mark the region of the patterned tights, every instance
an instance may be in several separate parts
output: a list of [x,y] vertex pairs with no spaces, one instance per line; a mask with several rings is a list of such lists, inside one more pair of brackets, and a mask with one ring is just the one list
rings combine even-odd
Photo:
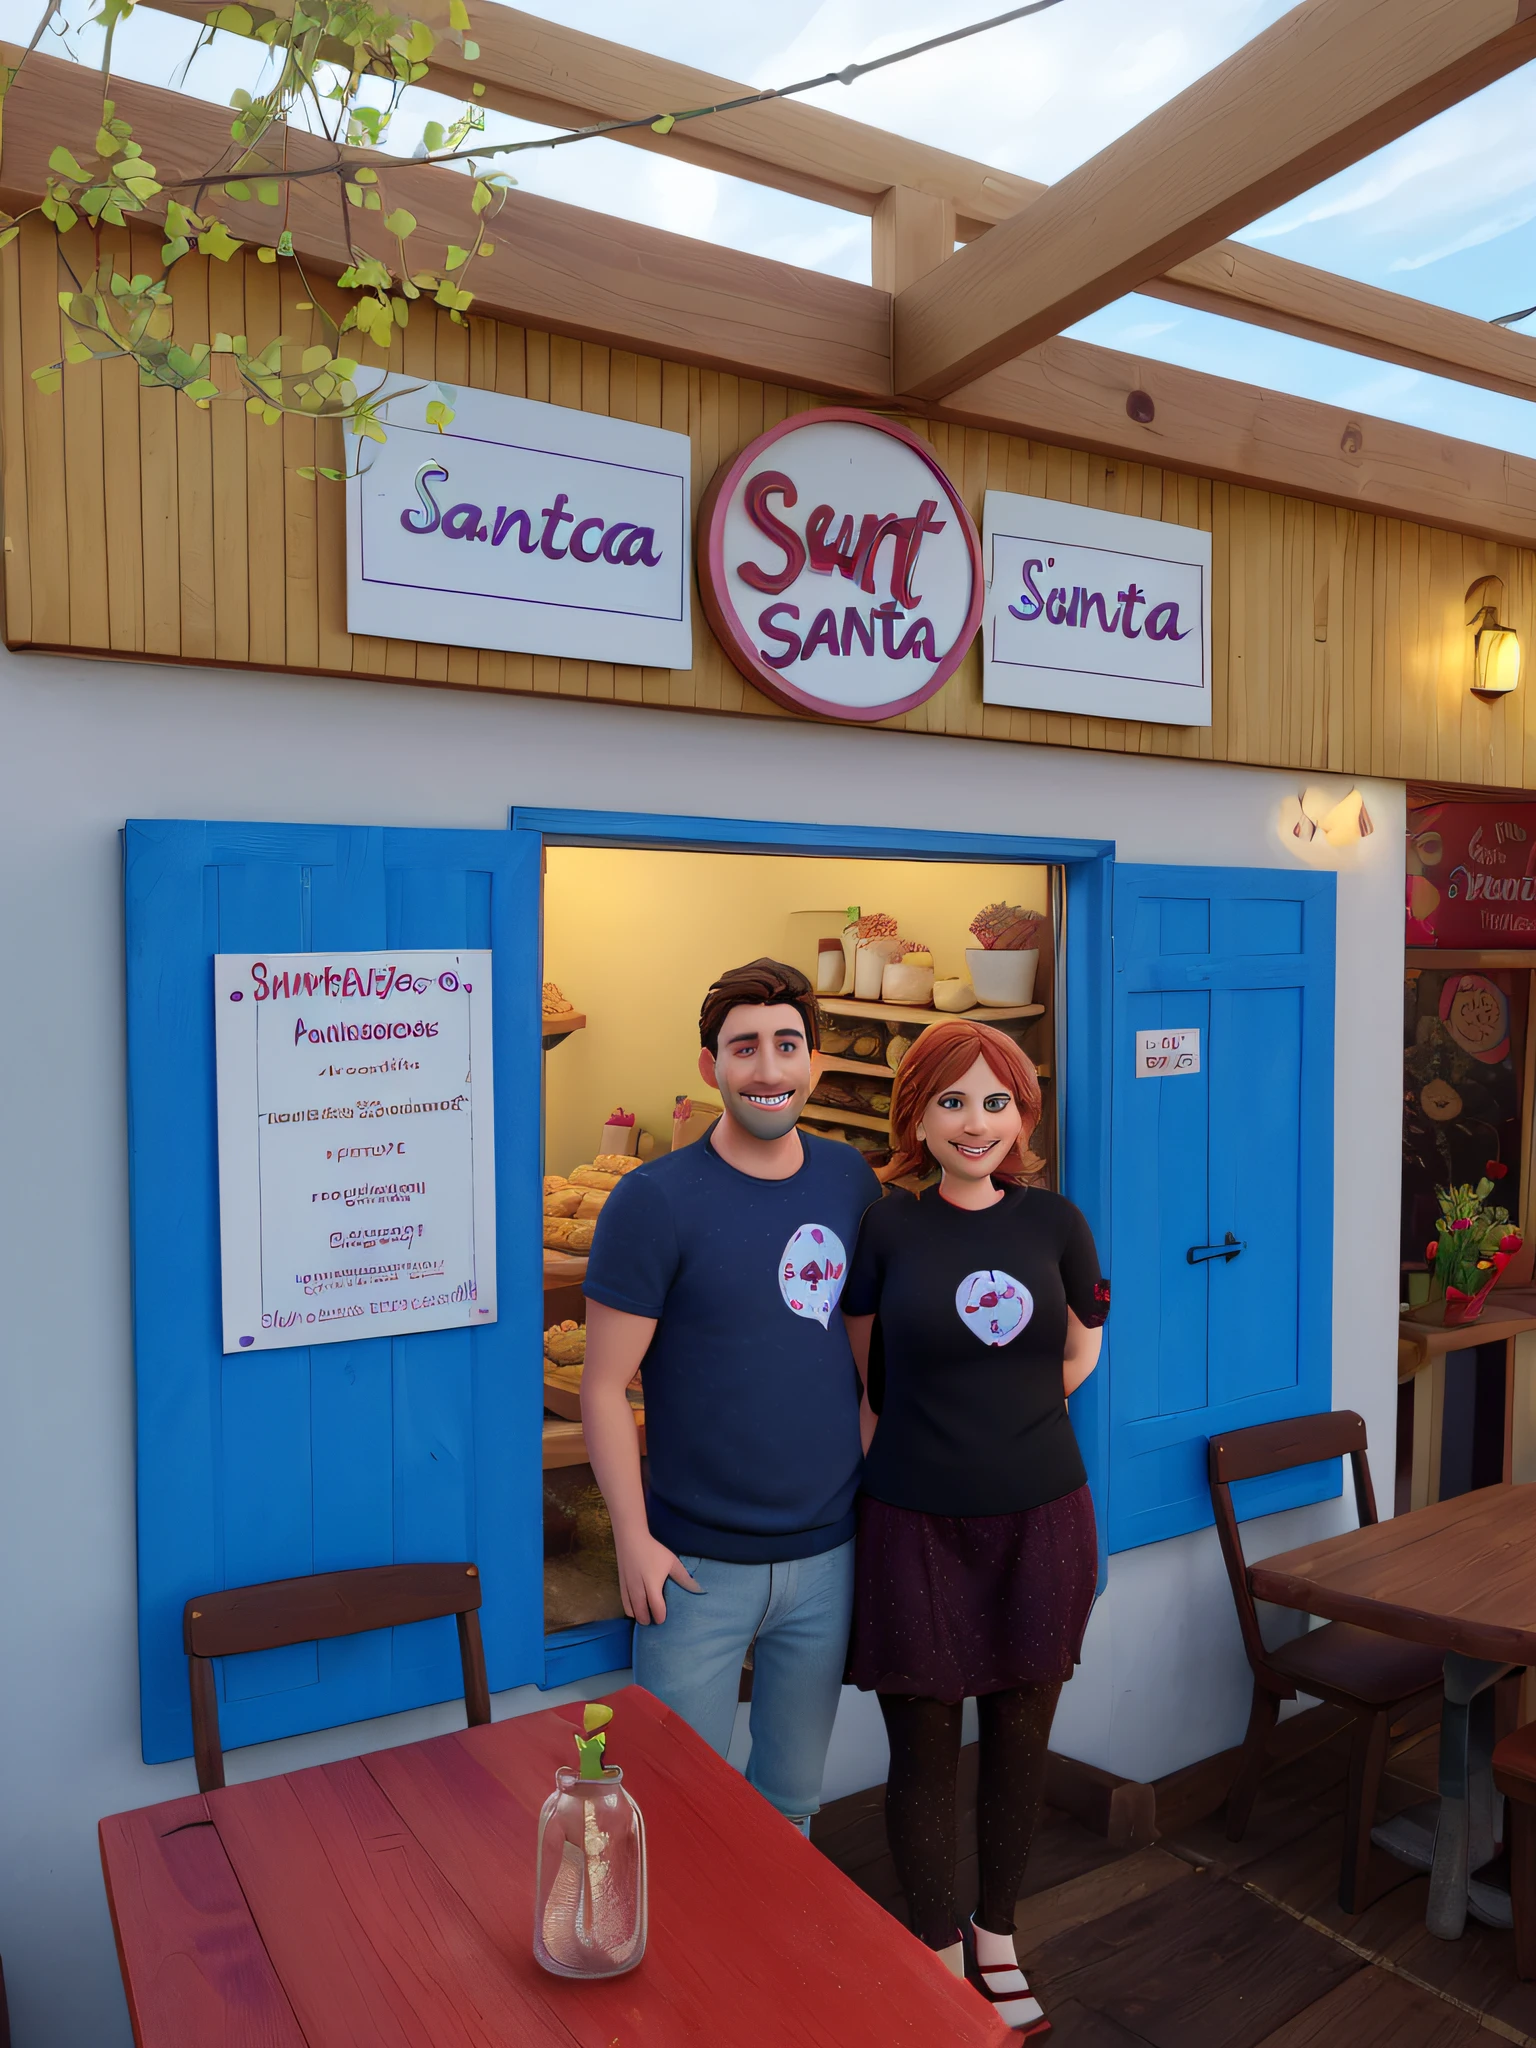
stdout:
[[[880,1693],[879,1700],[891,1746],[885,1817],[893,1861],[907,1898],[913,1931],[931,1948],[945,1948],[957,1938],[954,1892],[956,1853],[956,1781],[961,1740],[962,1706],[926,1698]],[[1040,1808],[1050,1730],[1061,1685],[1041,1684],[981,1696],[977,1701],[980,1739],[977,1827],[981,1903],[976,1917],[979,1927],[1009,1935]]]

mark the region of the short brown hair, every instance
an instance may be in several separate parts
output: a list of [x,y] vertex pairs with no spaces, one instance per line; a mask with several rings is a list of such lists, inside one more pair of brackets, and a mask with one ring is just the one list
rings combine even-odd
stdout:
[[892,1158],[879,1177],[887,1179],[931,1171],[935,1162],[915,1132],[930,1101],[960,1080],[980,1056],[999,1083],[1013,1093],[1023,1120],[1022,1137],[992,1174],[994,1179],[1010,1183],[1040,1172],[1043,1162],[1027,1148],[1043,1109],[1040,1086],[1034,1065],[1013,1040],[995,1027],[959,1016],[928,1027],[901,1063],[894,1088],[891,1114]]
[[721,974],[708,990],[701,1007],[699,1023],[701,1045],[713,1054],[718,1054],[719,1033],[730,1010],[740,1006],[791,1006],[798,1012],[804,1024],[809,1048],[813,1051],[819,1047],[816,1000],[809,979],[795,967],[765,956]]

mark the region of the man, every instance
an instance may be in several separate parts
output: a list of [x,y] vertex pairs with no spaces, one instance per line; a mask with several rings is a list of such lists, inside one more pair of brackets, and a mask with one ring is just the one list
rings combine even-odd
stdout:
[[[842,1678],[852,1603],[854,1503],[860,1468],[857,1377],[838,1304],[860,1217],[880,1191],[870,1168],[851,1146],[798,1133],[796,1123],[817,1077],[816,1003],[808,980],[792,966],[761,958],[720,977],[702,1003],[699,1072],[721,1095],[724,1112],[705,1137],[625,1177],[603,1207],[585,1279],[588,1313],[582,1407],[589,1457],[611,1514],[625,1611],[635,1619],[634,1677],[678,1712],[723,1756],[730,1740],[745,1653],[755,1656],[749,1782],[802,1827],[815,1811]],[[643,1364],[651,1486],[647,1503],[626,1384]]]

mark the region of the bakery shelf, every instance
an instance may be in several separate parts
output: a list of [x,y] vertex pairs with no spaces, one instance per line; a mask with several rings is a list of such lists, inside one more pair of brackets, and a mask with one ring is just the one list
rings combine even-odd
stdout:
[[[546,1471],[588,1464],[589,1458],[580,1421],[546,1420],[543,1425],[542,1440],[542,1469]],[[640,1452],[643,1457],[646,1453],[644,1410],[637,1408],[635,1412]]]
[[584,1279],[587,1267],[586,1256],[558,1252],[546,1247],[543,1252],[543,1284],[545,1291],[571,1285],[580,1285]]
[[931,1024],[952,1015],[961,1015],[980,1022],[1023,1019],[1044,1014],[1045,1005],[1002,1006],[978,1005],[966,1012],[944,1012],[931,1006],[893,1005],[859,1000],[855,998],[819,996],[817,1000],[820,1008],[839,1016],[872,1018],[880,1020]]
[[808,1101],[801,1116],[808,1116],[834,1123],[854,1126],[884,1133],[889,1132],[889,1118],[858,1112],[844,1110]]
[[885,1063],[883,1057],[864,1060],[855,1059],[840,1055],[820,1054],[819,1058],[822,1069],[855,1074],[868,1078],[894,1080],[894,1073]]
[[569,1012],[542,1013],[542,1047],[547,1051],[560,1043],[571,1034],[586,1027],[587,1019],[583,1013]]

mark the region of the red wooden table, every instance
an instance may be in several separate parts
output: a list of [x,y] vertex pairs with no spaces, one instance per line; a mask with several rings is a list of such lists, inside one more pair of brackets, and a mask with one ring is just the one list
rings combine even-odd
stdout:
[[535,1964],[531,1949],[536,1818],[559,1765],[572,1763],[580,1707],[550,1710],[362,1757],[151,1806],[101,1822],[103,1866],[138,2048],[605,2048],[942,2048],[1000,2048],[1016,2038],[977,1996],[773,1811],[676,1716],[639,1687],[615,1694],[611,1752],[645,1817],[650,1877],[649,1947],[641,1965],[623,1977],[585,1984],[553,1978]]

